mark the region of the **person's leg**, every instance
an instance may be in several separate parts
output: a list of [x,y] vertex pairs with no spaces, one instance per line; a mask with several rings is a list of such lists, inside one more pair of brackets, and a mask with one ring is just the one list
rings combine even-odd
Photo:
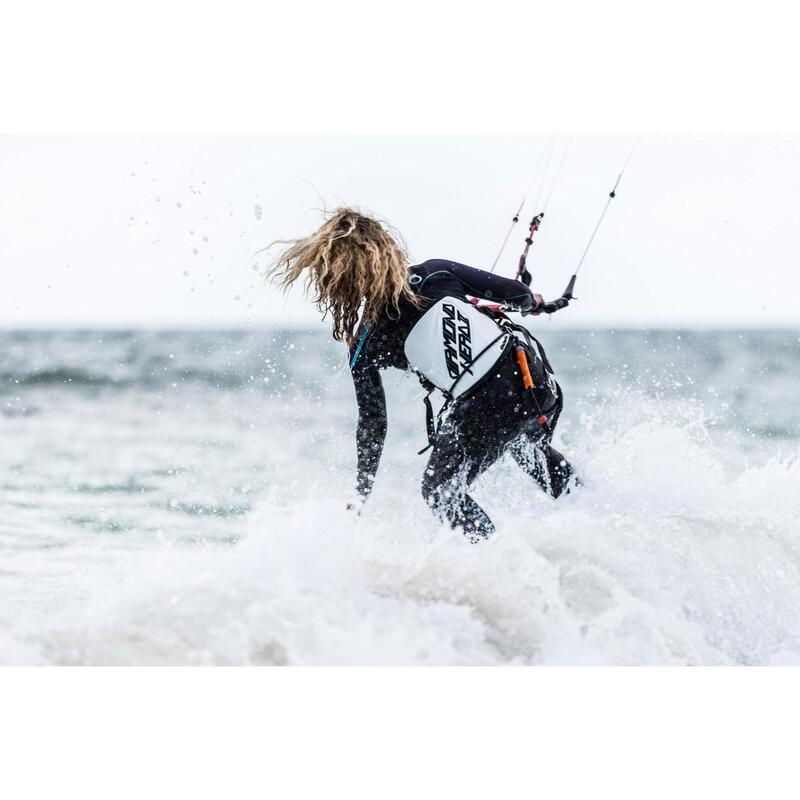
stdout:
[[486,441],[497,437],[488,428],[472,421],[471,431],[464,422],[462,415],[457,412],[444,421],[422,478],[422,496],[435,515],[455,528],[460,527],[471,543],[489,538],[494,531],[494,524],[486,513],[466,491],[485,469],[495,462],[502,452],[501,442]]
[[[521,436],[540,412],[550,416],[549,433],[555,426],[560,408],[560,391],[556,394],[543,387],[536,408],[521,393],[521,381],[513,354],[509,354],[493,376],[477,394],[455,405],[443,424],[424,474],[422,484],[423,497],[436,515],[454,527],[461,527],[472,542],[488,538],[495,528],[487,514],[466,491],[484,470],[499,459],[508,448],[518,445],[511,453],[528,451],[522,447]],[[551,448],[542,451],[549,454],[540,470],[526,457],[527,471],[549,492],[557,497],[564,489],[572,470],[559,453]],[[543,374],[541,363],[535,362],[531,353],[530,363]]]
[[439,435],[425,470],[422,481],[422,495],[437,518],[450,524],[452,528],[461,527],[471,543],[486,539],[495,531],[495,526],[484,510],[467,492],[469,486],[495,459],[489,454],[480,454],[471,446],[467,437],[456,425],[445,425]]
[[529,428],[520,434],[508,449],[517,463],[545,492],[555,498],[569,491],[570,478],[575,485],[579,485],[574,469],[564,456],[552,446],[552,438],[563,407],[563,394],[560,386],[555,382],[554,392],[544,391],[538,399],[541,406],[546,407],[548,422],[545,428]]
[[553,448],[548,435],[536,436],[526,432],[522,434],[514,441],[509,449],[515,461],[545,492],[555,498],[569,491],[568,486],[570,479],[574,473],[574,469],[560,452]]

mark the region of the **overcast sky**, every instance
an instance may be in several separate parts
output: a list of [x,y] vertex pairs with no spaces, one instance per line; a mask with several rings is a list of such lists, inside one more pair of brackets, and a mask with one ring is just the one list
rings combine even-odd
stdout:
[[[241,325],[269,323],[315,324],[319,315],[298,291],[286,298],[263,284],[264,257],[253,254],[272,240],[305,234],[321,223],[320,207],[351,203],[388,220],[404,234],[413,261],[445,257],[488,269],[497,253],[510,220],[549,142],[548,136],[149,136],[0,136],[0,262],[3,278],[0,318],[1,327]],[[575,305],[543,323],[562,326],[800,325],[800,247],[797,230],[800,201],[800,137],[641,137],[619,190],[581,272]],[[581,254],[635,137],[575,136],[529,258],[536,290],[550,298],[559,295]],[[535,185],[497,270],[512,276],[539,186]],[[556,137],[550,178],[569,137]]]

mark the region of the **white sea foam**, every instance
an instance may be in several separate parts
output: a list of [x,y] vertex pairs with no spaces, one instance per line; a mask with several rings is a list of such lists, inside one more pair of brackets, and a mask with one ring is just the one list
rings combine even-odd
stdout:
[[[598,408],[588,407],[565,428],[566,448],[581,470],[584,486],[556,502],[539,493],[509,459],[486,474],[473,490],[498,524],[495,540],[475,546],[433,522],[415,487],[421,462],[409,462],[406,445],[390,444],[377,491],[360,518],[343,509],[346,490],[335,461],[327,469],[309,454],[287,484],[264,492],[240,522],[238,542],[190,541],[162,536],[123,545],[87,541],[63,555],[65,570],[57,570],[58,555],[26,554],[28,572],[60,575],[55,586],[32,607],[16,591],[18,614],[3,613],[6,625],[0,636],[0,661],[5,663],[424,664],[759,664],[800,662],[800,454],[792,443],[777,455],[753,450],[739,434],[710,431],[699,404],[648,398],[625,391]],[[285,452],[274,456],[289,470],[305,446],[302,437],[285,442]]]

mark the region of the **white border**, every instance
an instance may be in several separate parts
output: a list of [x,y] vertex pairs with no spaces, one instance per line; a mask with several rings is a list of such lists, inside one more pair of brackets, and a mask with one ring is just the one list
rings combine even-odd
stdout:
[[594,798],[787,797],[796,795],[796,782],[785,780],[795,761],[794,723],[800,710],[794,670],[582,668],[548,669],[362,669],[358,668],[182,669],[47,668],[3,671],[0,695],[4,711],[1,736],[4,796],[16,798],[266,797],[437,798],[590,797]]
[[233,0],[225,3],[149,0],[126,4],[84,0],[62,3],[52,1],[6,4],[0,34],[2,132],[180,133],[265,132],[454,133],[520,132],[771,133],[800,131],[797,97],[797,6],[776,0],[753,3],[738,0],[673,0],[659,4],[625,0],[498,1],[486,4],[433,0],[409,0],[401,5],[352,0],[280,3]]

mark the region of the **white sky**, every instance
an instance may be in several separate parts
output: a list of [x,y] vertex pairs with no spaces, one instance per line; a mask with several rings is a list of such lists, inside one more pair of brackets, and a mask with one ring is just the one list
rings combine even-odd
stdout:
[[[320,194],[329,207],[352,203],[392,222],[404,235],[414,261],[441,256],[488,269],[549,137],[543,136],[330,136],[11,136],[0,137],[0,262],[3,274],[0,319],[1,327],[243,325],[246,321],[315,324],[317,312],[297,291],[287,298],[265,287],[252,253],[275,239],[303,235],[320,223]],[[800,204],[800,137],[648,136],[643,136],[582,271],[575,305],[544,324],[575,326],[673,325],[799,325],[800,265],[796,220]],[[634,137],[576,135],[530,255],[535,289],[550,297],[559,295],[579,258]],[[536,186],[497,271],[512,275],[537,191]],[[559,136],[551,172],[568,137]]]

